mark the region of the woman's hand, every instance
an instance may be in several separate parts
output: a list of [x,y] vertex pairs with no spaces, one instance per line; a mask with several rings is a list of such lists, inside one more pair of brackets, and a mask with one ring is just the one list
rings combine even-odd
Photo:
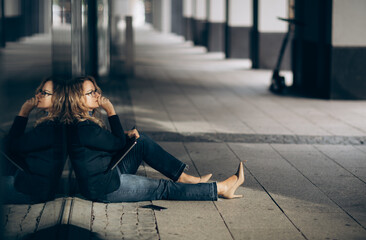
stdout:
[[98,99],[99,106],[103,108],[107,113],[108,117],[115,115],[116,115],[116,112],[115,112],[113,104],[111,103],[109,99],[103,96],[100,96]]
[[39,101],[35,98],[37,97],[33,97],[33,98],[27,100],[22,106],[20,111],[18,115],[24,117],[28,117],[31,111],[37,106],[38,102]]
[[137,130],[135,129],[131,129],[133,130],[125,131],[125,133],[130,139],[134,139],[137,140],[140,136]]

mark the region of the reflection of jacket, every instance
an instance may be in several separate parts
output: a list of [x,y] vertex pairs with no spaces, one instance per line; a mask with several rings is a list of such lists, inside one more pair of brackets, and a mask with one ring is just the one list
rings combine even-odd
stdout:
[[37,202],[50,200],[53,198],[58,186],[58,182],[62,172],[66,157],[63,145],[64,145],[64,135],[62,125],[54,121],[46,121],[39,124],[34,128],[28,132],[24,133],[27,124],[28,118],[17,116],[14,121],[7,137],[8,141],[8,149],[11,155],[17,158],[17,161],[24,161],[25,165],[27,165],[29,172],[18,171],[15,177],[15,188],[20,192],[31,195],[32,199]]
[[102,128],[95,123],[89,120],[83,121],[67,127],[67,131],[68,153],[74,169],[81,193],[86,197],[93,200],[103,195],[114,191],[118,189],[120,182],[116,169],[108,172],[104,173],[110,163],[112,156],[116,154],[117,151],[122,149],[126,142],[126,135],[125,135],[117,114],[108,118],[111,127],[111,131]]

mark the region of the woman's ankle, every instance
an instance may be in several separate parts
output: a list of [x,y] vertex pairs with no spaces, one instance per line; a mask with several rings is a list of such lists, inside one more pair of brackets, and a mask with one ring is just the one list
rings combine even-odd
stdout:
[[199,177],[195,177],[187,174],[183,172],[177,181],[177,182],[186,183],[194,184],[199,183],[200,179]]

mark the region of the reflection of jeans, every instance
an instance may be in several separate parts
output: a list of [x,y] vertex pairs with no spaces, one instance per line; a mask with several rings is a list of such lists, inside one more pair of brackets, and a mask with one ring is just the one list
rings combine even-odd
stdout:
[[27,204],[32,203],[31,197],[16,190],[14,186],[14,181],[15,177],[13,176],[4,176],[0,178],[2,178],[3,187],[3,203],[6,204]]
[[[118,166],[118,170],[120,178],[120,187],[115,191],[104,196],[98,200],[112,202],[129,202],[166,199],[167,200],[217,200],[217,187],[215,183],[187,184],[172,182],[178,180],[186,165],[174,157],[164,150],[156,143],[145,135],[141,135],[136,145]],[[174,181],[162,179],[152,179],[141,176],[134,175],[141,164],[142,160],[155,169]]]

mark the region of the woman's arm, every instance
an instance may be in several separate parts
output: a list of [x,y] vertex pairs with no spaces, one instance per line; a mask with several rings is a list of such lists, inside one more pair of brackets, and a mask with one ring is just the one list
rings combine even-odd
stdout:
[[[19,146],[24,146],[24,142],[20,144],[19,140],[24,133],[25,131],[28,120],[28,117],[31,111],[36,107],[37,103],[37,101],[35,97],[32,98],[27,100],[22,106],[19,112],[18,116],[16,116],[11,127],[9,132],[6,138],[7,148],[9,150],[12,152],[21,152],[22,149],[19,148]],[[34,140],[30,142],[34,144],[38,142],[37,139],[32,139]]]
[[137,130],[133,130],[124,132],[123,128],[120,122],[120,120],[114,109],[113,105],[108,98],[102,96],[97,100],[99,101],[99,105],[107,112],[109,124],[110,124],[112,134],[118,137],[125,139],[125,135],[126,133],[129,138],[135,137],[137,139],[139,136]]
[[98,100],[99,104],[99,106],[103,108],[106,112],[109,118],[110,117],[116,115],[116,113],[113,105],[108,98],[104,97],[105,96],[100,96]]
[[12,139],[20,136],[25,133],[24,132],[28,121],[28,117],[31,111],[36,107],[37,103],[37,101],[35,97],[32,98],[27,100],[22,106],[12,125],[8,134],[8,139]]
[[28,117],[30,113],[37,105],[37,100],[34,96],[33,98],[29,99],[23,104],[19,113],[18,116],[24,117],[28,118]]

